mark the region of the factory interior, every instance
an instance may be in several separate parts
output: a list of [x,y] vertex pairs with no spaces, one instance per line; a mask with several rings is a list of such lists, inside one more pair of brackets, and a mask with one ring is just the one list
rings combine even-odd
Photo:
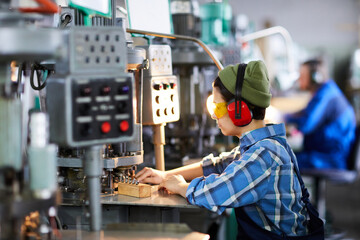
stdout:
[[[301,1],[289,0],[72,0],[0,0],[0,240],[102,240],[133,239],[239,240],[237,218],[234,208],[228,206],[221,214],[193,203],[190,199],[153,184],[139,181],[136,174],[147,169],[165,171],[202,162],[204,157],[230,151],[239,145],[239,138],[223,134],[209,109],[209,98],[213,93],[213,83],[221,71],[228,66],[260,60],[266,65],[272,98],[265,116],[265,123],[282,124],[286,115],[303,111],[311,100],[312,93],[299,88],[300,65],[310,59],[319,59],[326,64],[328,78],[335,83],[353,110],[356,129],[346,162],[346,168],[299,169],[310,195],[310,201],[323,221],[324,239],[360,240],[360,148],[358,127],[360,122],[360,0]],[[287,140],[294,152],[304,149],[304,134],[293,125],[285,123]],[[318,120],[338,112],[327,111],[325,115],[317,115]]]

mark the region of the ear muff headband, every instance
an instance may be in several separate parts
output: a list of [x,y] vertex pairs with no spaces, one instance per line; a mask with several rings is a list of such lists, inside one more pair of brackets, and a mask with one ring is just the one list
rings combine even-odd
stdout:
[[241,117],[241,107],[238,106],[240,100],[240,103],[242,100],[241,95],[244,79],[245,71],[247,64],[239,64],[237,76],[236,82],[235,93],[235,119],[240,119]]
[[235,97],[235,99],[234,99],[228,103],[228,105],[227,109],[229,114],[229,116],[234,124],[234,125],[239,126],[245,126],[249,124],[252,120],[252,113],[245,102],[243,101],[242,100],[241,96],[242,88],[244,80],[245,70],[247,65],[245,64],[239,64],[236,82]]

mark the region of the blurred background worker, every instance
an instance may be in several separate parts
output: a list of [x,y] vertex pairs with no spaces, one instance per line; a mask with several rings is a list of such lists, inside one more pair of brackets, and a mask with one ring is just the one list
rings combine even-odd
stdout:
[[342,92],[334,81],[328,78],[326,69],[322,61],[317,59],[313,59],[305,62],[301,65],[298,83],[301,90],[310,91],[312,97],[305,109],[296,113],[285,116],[285,121],[290,124],[295,124],[300,131],[304,134],[303,149],[297,153],[298,163],[300,168],[329,168],[346,169],[346,160],[355,137],[355,131],[356,123],[354,110]]

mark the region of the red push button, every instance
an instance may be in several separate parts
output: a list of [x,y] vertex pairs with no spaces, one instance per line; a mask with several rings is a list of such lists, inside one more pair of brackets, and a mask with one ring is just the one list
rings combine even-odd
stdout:
[[109,86],[104,86],[101,91],[102,95],[105,95],[103,96],[108,95],[109,95],[111,91],[111,87]]
[[80,95],[83,96],[90,96],[91,94],[92,89],[89,87],[85,87],[80,90]]
[[110,132],[111,128],[111,126],[109,122],[103,122],[101,125],[101,129],[102,133],[106,133]]
[[119,124],[120,129],[122,132],[126,132],[129,128],[129,124],[128,121],[125,120],[123,121]]

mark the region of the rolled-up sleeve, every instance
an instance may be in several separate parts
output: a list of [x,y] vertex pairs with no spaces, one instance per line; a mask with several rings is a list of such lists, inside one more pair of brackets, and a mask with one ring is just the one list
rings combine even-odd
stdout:
[[225,169],[234,159],[238,159],[239,157],[239,147],[237,147],[232,150],[233,151],[221,153],[220,155],[216,157],[212,154],[210,154],[202,159],[201,165],[202,165],[204,176],[207,176],[213,173],[221,174]]

